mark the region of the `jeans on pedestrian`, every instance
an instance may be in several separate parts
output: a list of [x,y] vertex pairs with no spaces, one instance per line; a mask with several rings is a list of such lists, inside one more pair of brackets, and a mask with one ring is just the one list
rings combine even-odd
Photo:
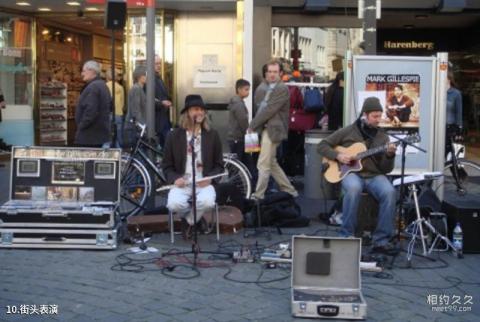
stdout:
[[355,232],[357,221],[358,210],[361,194],[364,190],[373,196],[379,204],[379,209],[376,229],[373,233],[372,238],[374,246],[383,246],[387,244],[393,235],[394,231],[394,222],[396,199],[396,192],[390,181],[383,175],[379,175],[369,178],[363,178],[355,173],[350,173],[342,180],[343,204],[343,208],[342,225],[340,231],[340,235],[344,237],[353,236]]

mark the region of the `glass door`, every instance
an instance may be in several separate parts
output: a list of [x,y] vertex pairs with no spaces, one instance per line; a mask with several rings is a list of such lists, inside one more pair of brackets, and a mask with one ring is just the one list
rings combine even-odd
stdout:
[[[174,100],[174,25],[174,15],[161,10],[156,16],[154,29],[155,31],[155,47],[154,45],[155,54],[161,58],[162,62],[160,73],[169,93],[170,97]],[[129,88],[133,83],[133,71],[137,65],[146,65],[147,25],[145,15],[129,16],[127,23],[127,30],[125,46],[125,50],[127,66],[127,73],[126,77]]]

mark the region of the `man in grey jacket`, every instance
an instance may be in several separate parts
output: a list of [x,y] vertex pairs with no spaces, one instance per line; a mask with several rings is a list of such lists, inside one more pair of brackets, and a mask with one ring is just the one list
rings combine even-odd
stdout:
[[81,74],[86,83],[81,92],[75,111],[75,121],[77,126],[74,143],[78,146],[93,147],[102,147],[103,144],[110,141],[110,114],[112,105],[111,96],[104,80],[99,77],[100,71],[100,66],[96,61],[90,60],[84,64]]
[[265,76],[265,82],[259,85],[255,94],[255,105],[259,106],[258,110],[247,131],[251,132],[254,131],[262,132],[261,141],[261,150],[257,164],[258,172],[258,179],[255,192],[251,195],[253,199],[263,199],[267,188],[269,179],[271,175],[277,183],[280,190],[289,193],[295,197],[299,194],[292,185],[278,163],[276,156],[277,147],[282,141],[288,137],[289,97],[288,87],[281,81],[282,67],[280,63],[276,61],[272,61],[267,64],[267,68]]

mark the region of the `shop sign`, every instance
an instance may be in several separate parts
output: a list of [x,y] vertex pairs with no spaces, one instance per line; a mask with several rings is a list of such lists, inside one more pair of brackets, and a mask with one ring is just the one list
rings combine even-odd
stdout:
[[226,70],[225,66],[196,66],[194,74],[194,81],[193,88],[225,88]]
[[127,6],[130,7],[145,7],[146,5],[147,0],[127,0]]
[[435,43],[433,42],[410,41],[388,41],[388,40],[383,42],[383,47],[386,49],[404,49],[408,50],[411,49],[418,50],[416,49],[434,50],[435,46]]
[[22,49],[16,48],[11,48],[5,47],[7,48],[0,48],[0,55],[6,57],[10,57],[21,58],[22,56]]
[[31,68],[22,64],[23,63],[19,63],[16,65],[8,65],[0,64],[0,72],[13,73],[23,73],[23,72],[27,73],[31,73]]

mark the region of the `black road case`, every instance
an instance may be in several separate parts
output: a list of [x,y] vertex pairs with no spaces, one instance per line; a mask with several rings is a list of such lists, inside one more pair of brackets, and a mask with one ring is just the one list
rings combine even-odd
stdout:
[[10,182],[10,200],[0,207],[0,247],[62,248],[87,248],[110,249],[116,248],[116,209],[119,200],[120,180],[121,150],[117,149],[38,147],[13,147],[12,152]]

